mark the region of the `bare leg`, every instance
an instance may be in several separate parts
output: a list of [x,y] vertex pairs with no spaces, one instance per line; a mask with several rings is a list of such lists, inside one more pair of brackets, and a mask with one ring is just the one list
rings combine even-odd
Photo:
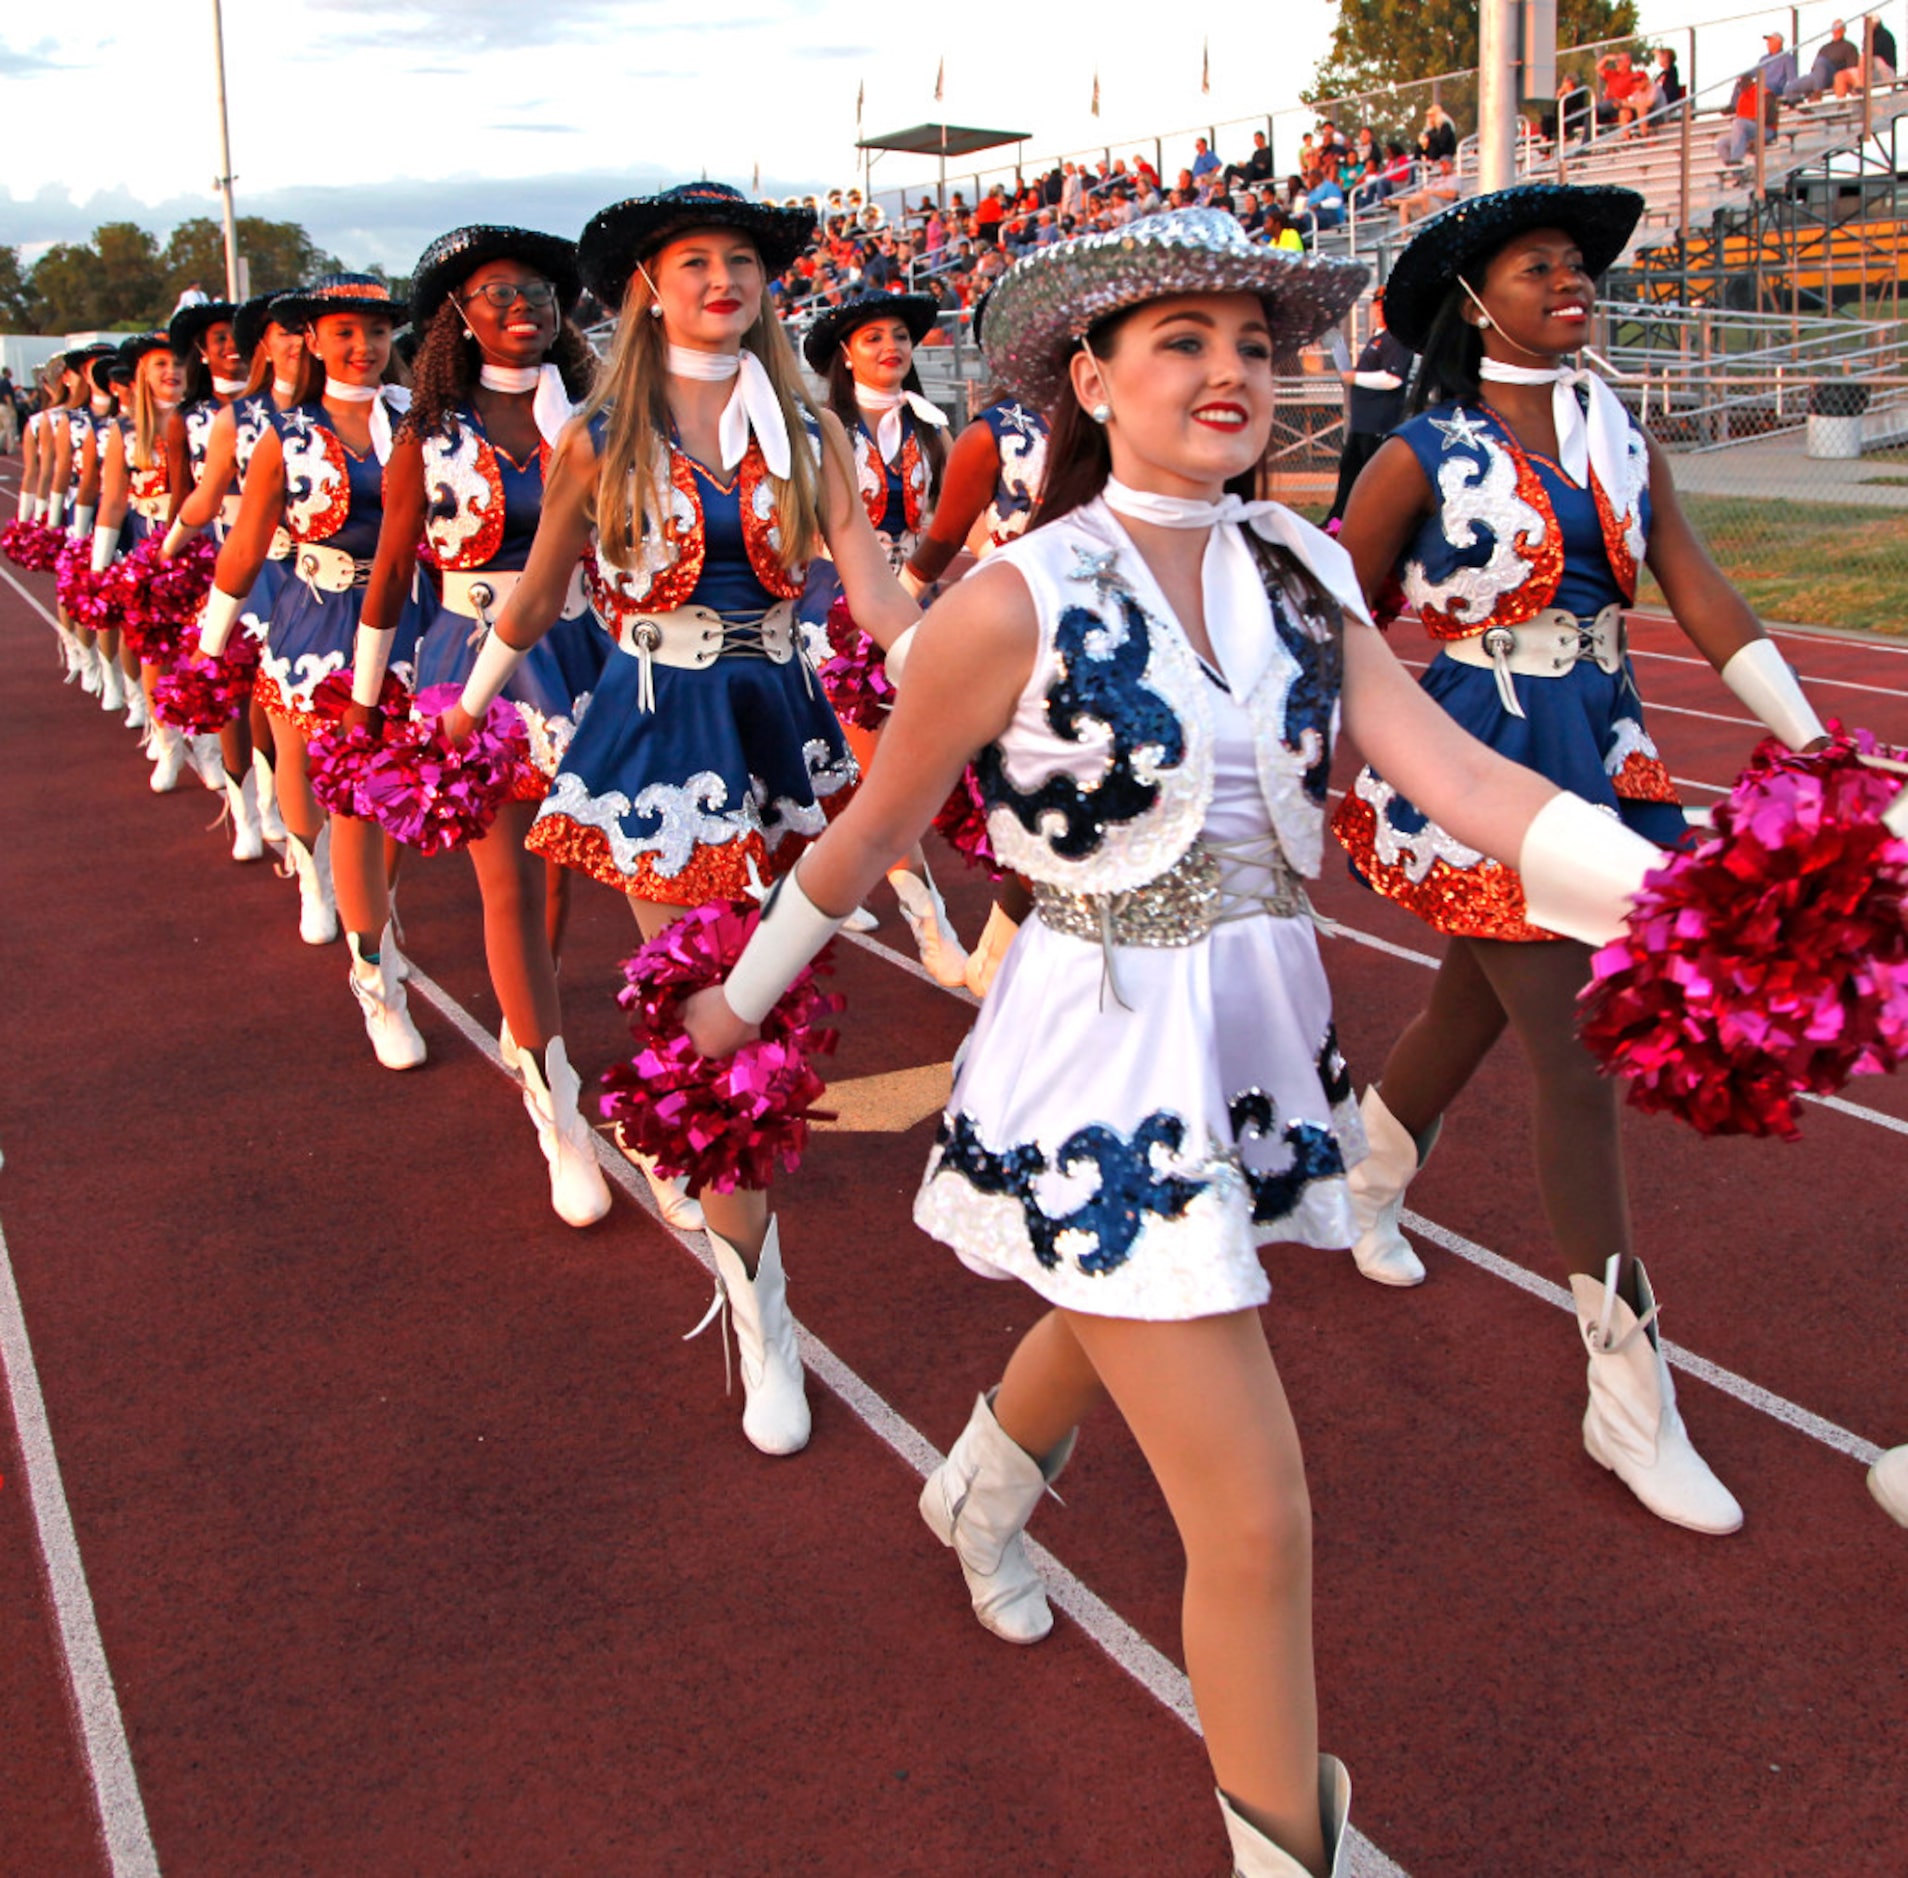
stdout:
[[1428,1005],[1407,1025],[1387,1057],[1378,1083],[1387,1107],[1409,1133],[1422,1138],[1461,1092],[1504,1030],[1507,1016],[1474,950],[1480,942],[1453,937],[1435,977]]
[[310,791],[305,762],[305,739],[302,731],[286,719],[270,718],[270,744],[274,751],[273,768],[281,821],[308,851],[314,847],[327,819]]
[[273,721],[263,707],[254,701],[250,704],[246,713],[250,728],[253,747],[263,755],[268,766],[275,766],[275,750]]
[[1618,1084],[1602,1074],[1576,1035],[1576,996],[1588,979],[1588,948],[1571,941],[1523,944],[1473,940],[1476,956],[1524,1047],[1537,1083],[1534,1134],[1537,1172],[1548,1224],[1568,1270],[1600,1278],[1612,1254],[1628,1259],[1633,1245],[1620,1141]]
[[545,933],[544,872],[541,859],[524,851],[523,840],[536,811],[533,803],[505,802],[488,834],[468,848],[483,900],[486,957],[493,986],[516,1043],[540,1056],[551,1039],[561,1033],[562,1020],[555,970]]
[[1105,1397],[1106,1390],[1072,1330],[1070,1318],[1060,1310],[1049,1311],[1026,1333],[1010,1358],[993,1402],[994,1417],[1005,1434],[1036,1462],[1051,1454]]
[[222,759],[226,773],[236,781],[242,782],[251,767],[252,743],[248,714],[241,710],[221,728],[219,734]]
[[1240,1814],[1316,1875],[1327,1869],[1318,1803],[1317,1716],[1311,1616],[1311,1518],[1298,1435],[1256,1310],[1183,1322],[1149,1323],[1068,1314],[1069,1326],[1134,1435],[1171,1509],[1187,1558],[1182,1623],[1186,1662],[1216,1780]]
[[[766,1236],[770,1211],[768,1191],[739,1189],[725,1195],[704,1189],[697,1194],[708,1227],[734,1247],[752,1278]],[[689,910],[683,906],[648,901],[631,895],[628,899],[644,940],[653,938]]]
[[376,823],[342,815],[331,816],[331,871],[340,917],[346,932],[357,938],[361,956],[376,958],[390,914],[384,832]]
[[553,961],[560,961],[563,939],[566,931],[571,904],[572,871],[559,862],[545,858],[543,874],[546,942]]

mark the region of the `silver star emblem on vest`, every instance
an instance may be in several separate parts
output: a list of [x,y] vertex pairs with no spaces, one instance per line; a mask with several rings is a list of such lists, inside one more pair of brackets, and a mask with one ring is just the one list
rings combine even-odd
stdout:
[[1129,584],[1117,570],[1118,550],[1093,550],[1076,546],[1073,550],[1076,565],[1067,577],[1073,581],[1092,584],[1099,602],[1104,603],[1112,593],[1130,593]]
[[1446,449],[1456,446],[1474,449],[1488,433],[1489,429],[1461,409],[1452,419],[1430,419],[1433,428],[1440,432],[1446,439]]

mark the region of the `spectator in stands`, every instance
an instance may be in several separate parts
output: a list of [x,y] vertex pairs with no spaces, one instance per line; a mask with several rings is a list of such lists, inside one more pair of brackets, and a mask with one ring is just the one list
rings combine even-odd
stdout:
[[1302,252],[1305,244],[1299,232],[1290,225],[1284,212],[1274,199],[1267,198],[1263,207],[1263,235],[1267,245],[1285,251]]
[[1256,130],[1253,134],[1253,148],[1244,163],[1228,165],[1224,174],[1228,183],[1240,183],[1255,190],[1271,181],[1273,172],[1272,155],[1265,132]]
[[1191,166],[1193,175],[1196,181],[1219,169],[1219,163],[1205,138],[1197,138],[1195,144],[1195,155]]
[[1668,112],[1684,100],[1685,89],[1678,70],[1676,52],[1667,46],[1656,49],[1654,67],[1649,75],[1650,89],[1644,108],[1646,117],[1655,117]]
[[1000,225],[1006,216],[1003,187],[997,184],[990,187],[974,214],[977,238],[982,244],[993,245],[998,241]]
[[1144,153],[1136,153],[1132,161],[1131,173],[1142,197],[1149,191],[1158,192],[1161,181],[1159,172]]
[[1830,36],[1820,49],[1808,74],[1798,78],[1785,88],[1782,95],[1786,103],[1806,103],[1836,88],[1843,73],[1859,75],[1860,53],[1856,45],[1847,38],[1845,21],[1838,19],[1832,22]]
[[1794,58],[1784,50],[1784,37],[1779,31],[1765,34],[1765,55],[1756,68],[1737,79],[1730,106],[1731,123],[1717,141],[1717,153],[1725,170],[1740,169],[1752,154],[1756,140],[1758,78],[1763,92],[1763,124],[1765,138],[1775,135],[1783,90],[1797,79]]
[[1593,133],[1594,119],[1594,103],[1591,93],[1567,70],[1560,75],[1557,99],[1557,111],[1550,135],[1566,143],[1589,144]]
[[1456,161],[1458,139],[1455,125],[1439,104],[1434,102],[1427,107],[1424,125],[1419,134],[1418,143],[1419,154],[1426,161],[1434,164],[1446,159]]
[[1636,67],[1631,53],[1626,50],[1604,55],[1597,63],[1599,90],[1595,111],[1597,123],[1627,135],[1646,107],[1645,102],[1652,81]]
[[[1893,33],[1877,18],[1869,22],[1872,32],[1870,44],[1871,58],[1868,82],[1878,85],[1893,85],[1896,81],[1900,61]],[[1861,80],[1851,81],[1849,89],[1861,89]],[[1838,95],[1847,95],[1842,89],[1838,79]]]
[[1444,157],[1434,162],[1420,189],[1391,198],[1400,215],[1400,226],[1407,226],[1415,220],[1436,213],[1457,200],[1459,188],[1454,157]]
[[1059,206],[1062,217],[1078,218],[1083,211],[1085,190],[1084,179],[1078,165],[1068,161],[1062,167],[1062,185]]
[[1319,180],[1306,194],[1306,204],[1311,213],[1313,231],[1335,228],[1343,224],[1346,214],[1345,194],[1338,176],[1338,164],[1335,158],[1327,158],[1322,165]]

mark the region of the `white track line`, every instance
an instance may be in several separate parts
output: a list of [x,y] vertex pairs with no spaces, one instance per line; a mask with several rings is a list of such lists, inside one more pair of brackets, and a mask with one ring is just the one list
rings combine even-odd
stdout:
[[[1795,1430],[1867,1466],[1880,1457],[1882,1448],[1665,1338],[1660,1343],[1667,1362]],[[1569,1291],[1408,1209],[1401,1209],[1400,1221],[1418,1235],[1526,1292],[1574,1316],[1576,1307]]]
[[4,1232],[0,1232],[0,1364],[4,1369],[26,1477],[27,1489],[55,1616],[72,1707],[99,1816],[103,1844],[114,1878],[158,1878],[159,1868],[110,1669],[107,1662],[64,1487]]
[[[1808,675],[1809,687],[1831,687],[1908,700],[1908,689],[1874,685],[1813,675]],[[1705,659],[1686,655],[1647,651],[1632,647],[1634,657],[1699,667],[1712,671],[1716,669]]]
[[[1118,1668],[1197,1736],[1202,1732],[1186,1675],[1043,1546],[1029,1537],[1026,1546],[1053,1600]],[[821,1340],[797,1322],[797,1333],[804,1366],[921,1480],[945,1458],[933,1444]],[[596,1154],[607,1178],[713,1276],[714,1266],[703,1235],[678,1231],[662,1219],[645,1180],[600,1133],[596,1138]],[[502,1074],[508,1076],[493,1037],[412,959],[407,984],[456,1029],[465,1041]],[[1354,1828],[1348,1836],[1351,1878],[1406,1878],[1405,1871]],[[915,972],[938,990],[947,990],[907,957],[862,935],[842,935]]]

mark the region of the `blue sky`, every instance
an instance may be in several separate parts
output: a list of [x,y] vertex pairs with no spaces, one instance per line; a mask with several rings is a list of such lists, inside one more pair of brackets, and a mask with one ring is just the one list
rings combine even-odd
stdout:
[[[1168,164],[1189,161],[1194,128],[1219,122],[1221,155],[1245,150],[1251,116],[1292,108],[1328,43],[1336,8],[1323,0],[1210,12],[1210,94],[1200,91],[1200,32],[1177,39],[1153,8],[1037,3],[1000,11],[1008,30],[974,26],[984,7],[877,9],[864,0],[710,0],[694,13],[665,0],[225,0],[225,42],[239,211],[297,220],[348,262],[405,271],[430,236],[466,220],[516,221],[572,234],[604,202],[701,173],[779,194],[856,181],[856,91],[863,86],[869,134],[936,119],[1032,132],[1029,157],[1105,143],[1129,152],[1165,132]],[[161,232],[185,216],[218,213],[208,181],[219,169],[208,7],[159,10],[146,0],[94,0],[82,10],[34,9],[0,52],[0,115],[9,139],[0,197],[0,244],[22,245],[29,259],[50,241],[83,238],[100,220],[132,219]],[[1721,0],[1644,0],[1644,24],[1655,29],[1728,11]],[[1753,53],[1755,22],[1728,27],[1731,44],[1703,51],[1705,81],[1722,78],[1737,37]],[[931,168],[892,157],[875,166],[876,186],[931,180]],[[1831,4],[1804,8],[1805,39],[1825,28]],[[1103,115],[1088,110],[1097,68]],[[944,99],[932,95],[944,59]]]

